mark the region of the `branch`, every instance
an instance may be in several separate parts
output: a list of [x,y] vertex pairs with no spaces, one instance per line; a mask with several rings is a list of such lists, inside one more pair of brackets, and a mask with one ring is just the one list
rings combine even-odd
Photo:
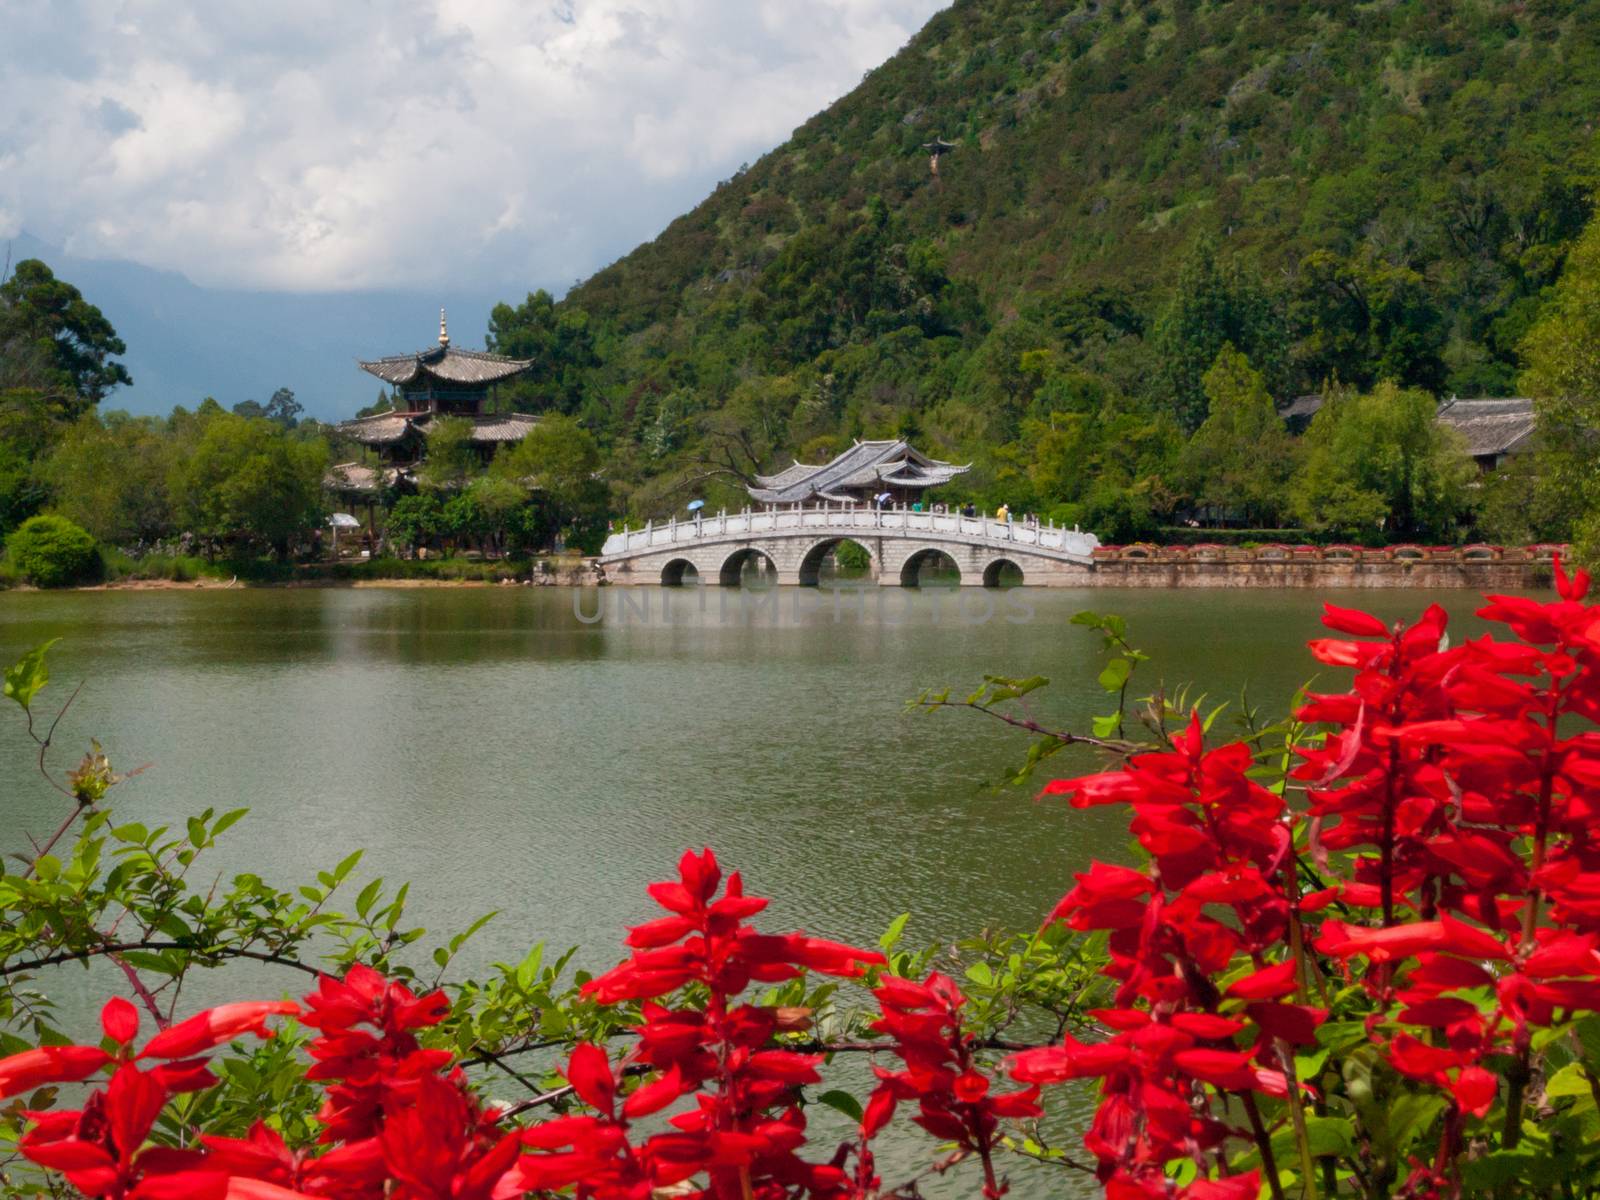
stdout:
[[0,978],[36,969],[103,956],[114,956],[128,951],[147,950],[184,950],[203,958],[245,958],[295,969],[315,977],[320,977],[324,972],[320,969],[283,955],[234,947],[225,947],[209,950],[189,944],[167,940],[143,940],[131,942],[112,943],[86,949],[63,952],[31,960],[0,965]]
[[1053,739],[1065,745],[1080,744],[1092,746],[1124,756],[1141,752],[1145,748],[1139,744],[1121,739],[1105,739],[1093,736],[1048,729],[1034,721],[1014,717],[987,706],[970,701],[931,700],[918,702],[918,706],[927,709],[946,708],[969,709],[988,715],[1009,725],[1036,735]]

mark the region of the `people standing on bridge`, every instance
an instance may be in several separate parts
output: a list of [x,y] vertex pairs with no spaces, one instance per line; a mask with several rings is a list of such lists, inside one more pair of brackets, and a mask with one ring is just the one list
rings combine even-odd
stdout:
[[912,504],[912,511],[919,514],[922,510],[922,504],[919,499]]
[[971,501],[968,501],[961,510],[961,516],[968,518],[974,518],[977,514],[975,506]]

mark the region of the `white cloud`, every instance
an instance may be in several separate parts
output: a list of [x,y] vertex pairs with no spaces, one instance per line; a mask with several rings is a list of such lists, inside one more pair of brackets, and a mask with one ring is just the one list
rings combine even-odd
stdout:
[[20,225],[81,255],[123,258],[179,270],[206,284],[301,290],[377,287],[566,284],[648,237],[742,162],[754,159],[898,49],[946,0],[279,0],[235,0],[197,5],[180,0],[60,0],[20,8],[0,81],[0,225]]

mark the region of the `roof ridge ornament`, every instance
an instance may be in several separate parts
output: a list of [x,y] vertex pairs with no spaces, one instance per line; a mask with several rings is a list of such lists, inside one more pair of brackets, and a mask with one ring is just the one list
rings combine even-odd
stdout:
[[440,312],[440,324],[438,340],[441,348],[448,348],[449,344],[449,338],[447,329],[445,308],[442,306]]

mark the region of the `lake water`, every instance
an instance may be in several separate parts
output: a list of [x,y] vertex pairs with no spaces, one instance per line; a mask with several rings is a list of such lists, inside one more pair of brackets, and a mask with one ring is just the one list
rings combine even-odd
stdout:
[[[1397,618],[1438,600],[1472,633],[1473,593],[1232,591],[874,590],[833,599],[819,591],[600,590],[505,588],[18,593],[0,596],[0,663],[58,636],[43,707],[85,684],[57,739],[66,765],[96,736],[119,768],[152,765],[113,794],[123,820],[174,821],[204,808],[250,807],[213,864],[290,886],[364,847],[363,871],[411,882],[415,922],[446,932],[493,908],[500,912],[460,961],[465,970],[521,955],[532,942],[582,946],[579,962],[600,969],[619,960],[624,926],[653,915],[644,884],[668,876],[683,848],[707,846],[745,873],[748,891],[774,898],[766,924],[871,944],[896,914],[909,911],[908,941],[933,942],[994,925],[1032,927],[1093,856],[1127,857],[1126,815],[1034,805],[1030,789],[993,789],[1026,748],[1023,737],[976,713],[907,714],[904,703],[927,687],[969,691],[984,673],[1049,676],[1052,686],[1029,699],[1035,718],[1076,730],[1109,705],[1098,687],[1099,638],[1068,622],[1083,607],[1124,614],[1134,643],[1152,654],[1145,681],[1197,682],[1213,701],[1247,695],[1272,714],[1318,669],[1305,650],[1324,598]],[[59,798],[35,777],[18,717],[0,717],[0,830],[7,850],[60,821]],[[1058,774],[1093,762],[1060,755]]]

